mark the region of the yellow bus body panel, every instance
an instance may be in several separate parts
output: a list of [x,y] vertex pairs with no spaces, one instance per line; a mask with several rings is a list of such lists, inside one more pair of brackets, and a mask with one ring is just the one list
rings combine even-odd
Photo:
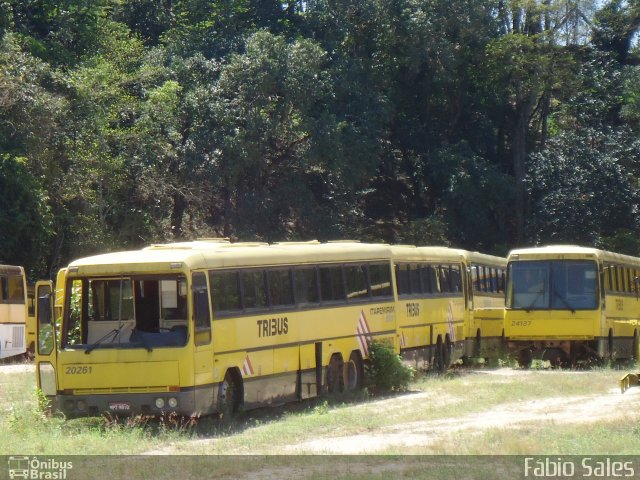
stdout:
[[573,313],[567,310],[551,310],[527,312],[523,310],[508,310],[506,315],[505,334],[511,340],[560,339],[564,340],[577,339],[592,339],[598,336],[600,332],[599,325],[600,314],[598,310],[577,311]]

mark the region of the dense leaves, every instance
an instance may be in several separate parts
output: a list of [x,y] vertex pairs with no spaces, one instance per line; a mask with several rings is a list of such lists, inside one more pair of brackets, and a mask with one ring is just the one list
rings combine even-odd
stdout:
[[46,276],[75,256],[186,238],[225,236],[242,240],[329,239],[342,238],[422,244],[444,244],[502,254],[515,245],[554,242],[589,243],[640,255],[638,239],[640,91],[637,44],[640,10],[638,1],[552,0],[323,0],[280,2],[260,0],[111,0],[66,2],[6,0],[0,4],[0,261],[26,265],[33,276]]

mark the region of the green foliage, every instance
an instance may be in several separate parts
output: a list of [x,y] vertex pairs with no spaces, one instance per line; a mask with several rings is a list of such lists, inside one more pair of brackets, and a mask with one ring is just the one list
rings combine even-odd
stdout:
[[366,366],[367,370],[366,376],[374,388],[380,391],[403,391],[407,389],[409,384],[415,376],[415,369],[404,364],[401,359],[394,351],[393,346],[387,343],[375,340],[369,343],[369,361]]
[[638,142],[628,145],[622,132],[602,131],[585,129],[572,132],[565,132],[549,142],[546,149],[532,156],[528,178],[528,189],[531,196],[533,213],[529,226],[537,242],[562,242],[594,245],[603,237],[613,236],[620,229],[636,226],[636,213],[640,198],[632,180],[632,172],[626,165],[629,152],[637,159],[640,152]]
[[51,213],[47,206],[46,196],[29,170],[24,159],[11,157],[0,153],[0,232],[7,232],[0,237],[0,262],[5,263],[11,261],[18,264],[31,266],[36,269],[37,264],[32,261],[41,255],[47,243],[50,232]]
[[279,2],[260,0],[160,0],[107,0],[64,3],[8,0],[0,3],[0,232],[12,231],[0,240],[4,261],[26,265],[32,276],[47,276],[76,256],[166,240],[221,235],[237,238],[270,240],[347,237],[378,241],[449,245],[501,252],[518,242],[559,241],[595,243],[633,251],[631,237],[640,233],[636,217],[639,172],[637,139],[640,115],[636,59],[637,2],[551,1],[394,0]]

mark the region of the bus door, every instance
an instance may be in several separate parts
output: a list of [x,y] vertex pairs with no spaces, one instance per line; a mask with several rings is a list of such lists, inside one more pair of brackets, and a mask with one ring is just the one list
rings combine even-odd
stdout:
[[191,287],[192,293],[191,308],[191,320],[194,333],[194,362],[195,386],[200,385],[212,383],[213,361],[213,356],[210,297],[207,285],[207,275],[203,272],[194,272],[192,275]]
[[36,367],[37,387],[48,397],[54,397],[57,392],[57,377],[55,368],[57,357],[56,327],[54,313],[53,282],[49,281],[38,281],[35,287],[35,313],[37,322],[36,357]]

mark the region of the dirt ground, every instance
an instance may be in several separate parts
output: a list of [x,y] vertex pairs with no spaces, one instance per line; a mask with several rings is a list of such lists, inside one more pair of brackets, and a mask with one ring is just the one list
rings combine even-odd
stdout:
[[[552,422],[557,425],[587,424],[606,419],[622,418],[628,415],[629,405],[637,405],[640,398],[640,388],[631,389],[622,395],[618,387],[609,390],[606,395],[561,396],[528,401],[507,403],[480,413],[465,417],[443,418],[431,421],[415,421],[381,428],[378,432],[362,435],[327,437],[288,447],[289,452],[358,454],[371,453],[394,446],[398,447],[425,446],[438,443],[458,431],[464,431],[466,435],[479,434],[488,428],[503,428],[516,429],[532,423],[545,422]],[[526,375],[532,372],[520,370],[501,369],[496,371],[486,370],[481,374],[501,376]],[[402,397],[386,400],[394,405],[402,401]],[[418,394],[427,397],[427,392]]]
[[[606,419],[625,418],[631,405],[638,405],[640,398],[640,388],[632,388],[623,395],[618,387],[610,389],[605,395],[600,394],[573,396],[560,396],[535,400],[506,403],[486,411],[463,417],[441,418],[436,420],[408,422],[380,428],[367,434],[329,436],[285,447],[283,453],[368,454],[393,447],[425,446],[438,443],[458,431],[464,431],[466,435],[479,434],[488,428],[505,428],[514,429],[521,428],[528,424],[542,422],[552,422],[557,425],[567,425],[586,424]],[[420,396],[427,398],[429,394],[425,392],[402,397],[396,397],[380,401],[379,407],[397,408],[404,399],[413,401]],[[34,364],[20,363],[0,365],[0,373],[7,374],[34,371]],[[506,369],[484,370],[476,373],[506,377],[516,375],[529,375],[530,371]],[[441,402],[462,401],[454,398],[441,398]],[[353,408],[365,408],[357,405]],[[212,441],[208,439],[199,442]]]

